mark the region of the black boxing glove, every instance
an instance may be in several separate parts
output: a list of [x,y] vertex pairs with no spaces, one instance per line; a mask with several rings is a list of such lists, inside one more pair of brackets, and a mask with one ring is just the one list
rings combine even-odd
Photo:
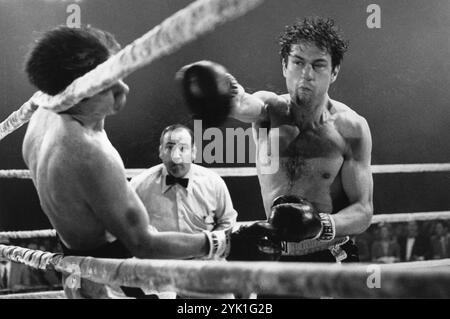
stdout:
[[237,230],[233,231],[229,230],[221,231],[204,232],[207,236],[210,248],[207,259],[221,259],[225,258],[231,261],[275,261],[280,259],[282,249],[280,240],[274,237],[274,230],[270,224],[266,222],[256,222],[249,224],[240,226]]
[[274,230],[270,224],[266,222],[256,222],[252,224],[241,226],[236,232],[231,233],[230,242],[230,253],[226,260],[257,261],[276,261],[280,259],[282,250],[281,241],[274,236]]
[[233,76],[222,66],[216,63],[209,61],[199,61],[184,67],[177,72],[176,79],[180,82],[184,98],[191,113],[194,119],[199,119],[203,121],[202,125],[206,127],[213,126],[218,126],[224,123],[231,111],[233,104],[244,92],[243,88],[237,82]]
[[335,229],[334,222],[330,214],[321,213],[317,210],[312,203],[300,197],[293,195],[285,195],[275,199],[272,206],[272,210],[269,222],[275,230],[276,234],[281,240],[291,242],[299,242],[308,239],[317,239],[327,241],[334,239],[335,235]]

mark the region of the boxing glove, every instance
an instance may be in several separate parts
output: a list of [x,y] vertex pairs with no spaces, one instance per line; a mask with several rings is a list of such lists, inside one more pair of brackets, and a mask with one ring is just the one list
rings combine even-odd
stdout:
[[328,241],[333,239],[335,235],[335,227],[332,217],[328,214],[320,213],[314,206],[314,205],[305,199],[294,195],[285,195],[274,199],[269,222],[275,231],[276,236],[284,241],[293,242],[299,242],[308,239],[315,238],[321,240]]
[[274,236],[274,229],[268,222],[255,222],[250,224],[240,226],[237,230],[233,231],[230,230],[222,231],[205,232],[208,238],[210,250],[207,259],[221,259],[225,258],[231,261],[275,261],[280,259],[282,250],[281,241]]
[[209,61],[199,61],[184,67],[177,72],[176,79],[181,85],[182,93],[188,108],[194,119],[201,119],[203,127],[218,126],[224,123],[231,111],[235,99],[242,95],[245,92],[232,75],[228,73],[224,67],[216,63]]

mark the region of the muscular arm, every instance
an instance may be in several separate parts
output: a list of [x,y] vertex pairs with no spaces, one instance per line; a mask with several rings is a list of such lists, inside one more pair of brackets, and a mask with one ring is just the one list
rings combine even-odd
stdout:
[[343,124],[347,132],[344,133],[350,144],[349,151],[345,158],[341,172],[341,177],[344,190],[351,204],[333,216],[335,221],[336,229],[336,236],[355,235],[364,232],[370,225],[373,213],[373,182],[370,164],[371,162],[371,152],[372,144],[370,130],[366,120],[355,114],[357,118],[355,122],[352,120]]
[[253,94],[243,93],[235,98],[236,99],[231,111],[230,117],[234,118],[243,122],[249,123],[253,123],[266,118],[267,116],[267,104],[275,103],[278,98],[278,96],[274,93],[266,91],[260,91]]
[[202,234],[187,234],[172,232],[152,232],[149,227],[149,219],[144,206],[126,179],[124,167],[121,162],[106,154],[101,150],[93,149],[83,168],[80,183],[85,191],[84,196],[96,216],[103,224],[107,230],[118,238],[129,250],[135,256],[139,258],[181,258],[200,257],[206,255],[208,247],[206,236]]

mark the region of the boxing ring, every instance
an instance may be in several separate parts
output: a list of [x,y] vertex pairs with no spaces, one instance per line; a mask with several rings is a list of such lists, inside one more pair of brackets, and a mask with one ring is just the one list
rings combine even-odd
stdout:
[[[0,245],[0,256],[10,261],[24,264],[35,269],[53,270],[73,276],[76,280],[82,278],[101,284],[117,285],[181,293],[234,293],[245,297],[253,293],[262,294],[314,297],[355,298],[450,298],[450,259],[390,264],[343,264],[260,262],[238,262],[183,260],[104,259],[88,257],[76,257],[7,245]],[[173,15],[96,68],[73,82],[64,92],[52,98],[38,91],[20,108],[0,124],[0,140],[27,122],[39,106],[57,112],[66,110],[84,98],[92,96],[163,55],[167,55],[221,24],[243,15],[260,4],[263,0],[198,0]],[[375,165],[371,168],[374,174],[434,172],[450,172],[450,163],[437,164],[417,164]],[[375,215],[372,223],[450,219],[450,211],[436,212],[419,212],[404,214]],[[0,236],[9,239],[22,238],[55,237],[56,231],[50,230],[1,232]],[[216,172],[225,177],[256,176],[256,168],[216,168]],[[40,292],[42,293],[0,296],[4,298],[64,298],[63,292]],[[0,170],[0,178],[30,179],[30,172],[25,170]],[[144,169],[127,169],[127,177],[132,178]],[[380,286],[370,284],[371,277],[378,275]]]
[[[0,244],[0,256],[14,262],[19,262],[36,269],[51,270],[73,275],[77,278],[85,278],[97,283],[144,288],[159,291],[172,291],[180,293],[233,293],[248,297],[251,293],[264,294],[315,297],[327,296],[337,298],[450,298],[450,259],[398,263],[392,264],[367,264],[361,263],[347,264],[259,262],[232,262],[210,261],[119,259],[103,259],[88,257],[65,257],[59,254]],[[429,212],[402,214],[375,215],[372,224],[379,223],[450,219],[450,212]],[[56,234],[53,229],[32,231],[1,232],[0,237],[13,238],[27,238],[52,237]],[[2,296],[0,298],[63,298],[62,292],[44,292],[33,294]],[[380,286],[371,288],[369,281],[374,272],[379,272]]]

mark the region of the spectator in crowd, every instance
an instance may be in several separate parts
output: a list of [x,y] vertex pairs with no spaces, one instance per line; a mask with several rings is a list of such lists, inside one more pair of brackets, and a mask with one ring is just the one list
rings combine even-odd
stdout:
[[428,239],[421,234],[418,225],[416,221],[409,221],[407,227],[407,235],[404,237],[398,238],[398,242],[400,247],[400,255],[402,261],[418,261],[422,260],[429,259],[430,253],[430,247]]
[[381,225],[379,229],[379,234],[378,239],[373,242],[371,251],[372,255],[372,261],[380,263],[392,263],[400,261],[400,248],[396,240],[392,238],[390,228],[386,225]]
[[369,262],[372,260],[371,255],[371,248],[374,234],[373,233],[374,229],[374,225],[371,225],[365,232],[354,237],[354,241],[358,249],[359,257],[361,262]]
[[[40,271],[40,283],[50,288],[61,286],[61,274],[55,270],[48,270],[46,271]],[[54,253],[56,253],[55,247],[54,243],[58,241],[47,238],[44,238],[46,239],[43,239],[38,242],[39,246],[38,250],[46,251]]]
[[444,223],[438,220],[435,224],[433,237],[432,235],[431,240],[431,244],[432,258],[437,259],[450,258],[450,237],[448,233],[448,229]]
[[[9,276],[11,265],[11,264],[7,259],[0,257],[0,291],[8,289]],[[0,238],[0,244],[4,245],[8,245],[9,244],[9,240],[7,238],[1,237]]]
[[426,238],[431,238],[434,234],[435,225],[436,221],[432,220],[428,220],[430,221],[423,221],[421,224],[421,234]]
[[407,230],[406,223],[402,222],[403,223],[396,223],[392,224],[393,230],[392,228],[392,232],[394,239],[398,241],[399,238],[402,238],[407,236]]
[[10,269],[11,266],[9,261],[5,259],[0,257],[0,291],[8,289],[8,280]]

